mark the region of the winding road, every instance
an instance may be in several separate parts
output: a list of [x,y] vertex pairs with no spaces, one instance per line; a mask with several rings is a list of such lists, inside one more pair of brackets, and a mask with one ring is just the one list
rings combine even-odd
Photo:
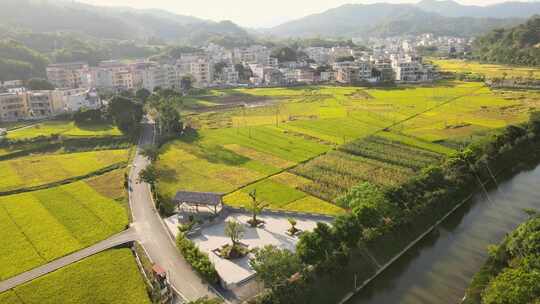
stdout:
[[[192,269],[179,252],[172,237],[169,233],[159,214],[157,212],[154,205],[149,185],[138,181],[139,172],[149,165],[149,160],[137,152],[135,157],[130,175],[130,204],[133,220],[132,225],[137,232],[139,242],[145,249],[152,262],[159,265],[168,272],[169,279],[173,287],[185,298],[189,300],[194,300],[204,296],[215,297],[216,295],[211,286],[205,283]],[[145,145],[153,143],[154,131],[153,124],[147,123],[143,125],[143,131],[139,144],[139,148]]]
[[206,296],[211,298],[220,296],[215,290],[196,274],[177,249],[174,240],[168,231],[163,221],[155,208],[149,185],[138,181],[139,172],[149,165],[150,161],[139,153],[141,148],[145,145],[154,143],[154,125],[146,121],[143,125],[143,130],[129,176],[129,200],[132,217],[130,228],[96,244],[33,269],[6,280],[0,282],[0,293],[8,290],[93,255],[111,248],[137,240],[144,248],[148,256],[152,262],[159,265],[167,271],[170,282],[176,292],[185,300],[191,301]]

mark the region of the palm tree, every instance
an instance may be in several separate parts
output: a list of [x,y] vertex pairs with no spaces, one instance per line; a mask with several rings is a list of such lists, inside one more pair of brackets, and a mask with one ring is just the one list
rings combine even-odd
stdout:
[[255,189],[249,193],[249,195],[252,199],[251,203],[247,208],[252,214],[252,219],[247,223],[249,223],[251,227],[257,227],[260,222],[262,222],[257,219],[257,215],[258,215],[269,205],[267,204],[263,204],[263,202],[258,200],[257,197],[256,189]]
[[231,240],[233,249],[235,247],[236,247],[242,237],[243,237],[244,233],[244,228],[239,222],[235,221],[227,221],[225,228],[225,235],[229,237]]

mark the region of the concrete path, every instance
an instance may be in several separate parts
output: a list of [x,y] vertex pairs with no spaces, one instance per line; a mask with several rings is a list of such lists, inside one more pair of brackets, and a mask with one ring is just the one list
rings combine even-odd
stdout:
[[[130,205],[133,218],[132,226],[136,228],[140,243],[145,249],[152,262],[159,265],[168,272],[169,279],[174,288],[184,297],[188,300],[195,300],[204,296],[215,297],[217,296],[212,287],[207,284],[197,275],[179,252],[172,237],[169,233],[163,221],[154,206],[150,190],[149,185],[145,183],[139,183],[138,178],[139,172],[145,168],[149,163],[148,159],[138,153],[135,157],[130,175]],[[139,147],[153,143],[153,125],[149,124],[145,124]]]
[[129,229],[124,231],[94,245],[81,250],[53,261],[49,263],[33,269],[1,282],[0,283],[0,293],[8,290],[59,269],[88,257],[106,250],[136,240],[136,234],[134,229]]

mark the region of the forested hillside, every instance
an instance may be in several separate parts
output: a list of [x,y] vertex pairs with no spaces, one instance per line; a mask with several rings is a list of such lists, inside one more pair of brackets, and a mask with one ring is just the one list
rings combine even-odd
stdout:
[[179,15],[159,10],[140,10],[128,8],[118,8],[100,7],[74,2],[35,0],[1,0],[0,5],[0,24],[13,29],[23,29],[38,33],[55,32],[73,32],[103,39],[134,40],[145,43],[149,41],[154,41],[184,44],[200,44],[212,39],[218,40],[224,36],[238,41],[249,40],[249,36],[246,31],[231,22],[214,22],[188,16]]
[[[442,13],[447,2],[433,1],[427,9],[421,4],[396,4],[386,3],[364,4],[348,4],[328,10],[319,14],[315,14],[285,23],[267,30],[268,34],[290,37],[313,37],[317,36],[330,37],[354,37],[391,36],[413,34],[420,34],[428,32],[440,35],[452,35],[464,37],[474,36],[485,33],[496,28],[514,26],[524,21],[523,16],[529,17],[535,12],[540,12],[540,6],[524,3],[523,6],[529,7],[529,15],[523,14],[510,15],[503,18],[494,17],[489,14],[480,16],[457,13],[453,15],[447,15]],[[463,12],[468,7],[462,7],[455,3]]]
[[498,63],[540,66],[540,16],[536,15],[525,23],[509,29],[500,29],[494,30],[488,34],[477,39],[475,43],[476,54],[480,60]]

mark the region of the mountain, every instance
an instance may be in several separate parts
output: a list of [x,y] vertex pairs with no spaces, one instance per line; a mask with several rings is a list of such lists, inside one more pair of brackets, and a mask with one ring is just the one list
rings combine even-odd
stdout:
[[483,7],[477,6],[465,6],[453,1],[424,0],[416,4],[398,4],[378,3],[365,5],[361,4],[348,4],[316,14],[288,22],[264,31],[265,34],[284,37],[308,37],[312,36],[347,37],[356,36],[363,37],[377,35],[381,36],[424,33],[429,32],[444,35],[473,36],[485,33],[496,28],[516,25],[536,13],[540,13],[540,3],[516,2],[510,2]]
[[425,11],[439,14],[446,17],[472,17],[495,18],[528,18],[535,14],[540,13],[540,2],[507,2],[486,6],[463,5],[451,0],[423,0],[415,5]]
[[490,62],[511,64],[540,66],[540,16],[535,16],[525,23],[509,29],[497,29],[477,39],[474,45],[475,54],[480,60]]
[[160,10],[141,10],[120,7],[114,8],[93,6],[76,2],[53,1],[47,0],[0,0],[0,24],[13,29],[21,29],[39,33],[48,32],[73,32],[103,39],[134,40],[145,41],[151,38],[165,42],[197,44],[201,44],[215,38],[229,37],[235,41],[248,42],[251,38],[246,31],[229,21],[217,22],[209,21],[189,16],[179,15]]

